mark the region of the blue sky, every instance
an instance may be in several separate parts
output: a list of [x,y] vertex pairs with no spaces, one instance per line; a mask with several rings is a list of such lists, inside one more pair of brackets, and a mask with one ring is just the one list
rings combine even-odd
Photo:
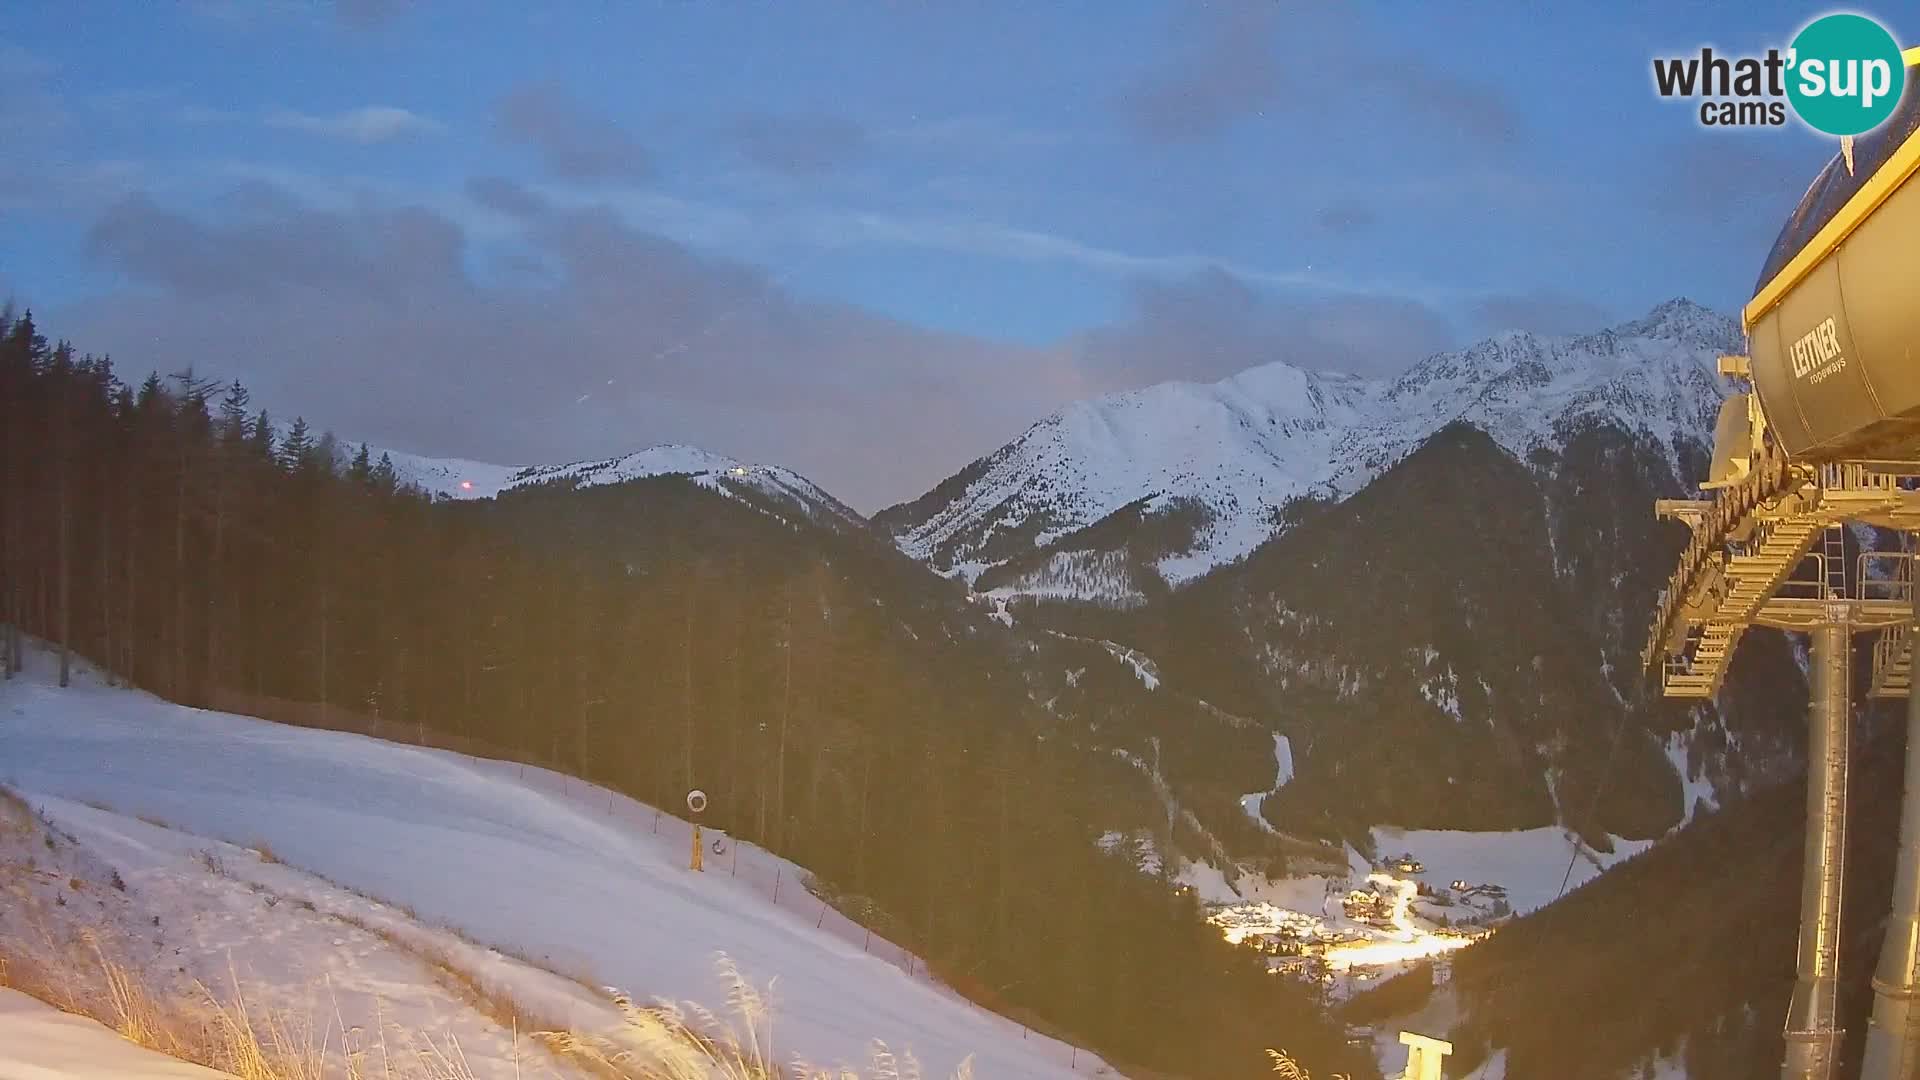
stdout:
[[48,329],[135,371],[182,367],[245,378],[267,404],[386,446],[512,462],[605,454],[668,439],[799,467],[863,509],[912,496],[1068,399],[1174,378],[1213,379],[1267,360],[1382,374],[1502,328],[1574,332],[1625,320],[1676,294],[1729,310],[1744,300],[1775,227],[1832,146],[1796,127],[1732,133],[1703,131],[1688,105],[1653,96],[1652,56],[1778,45],[1823,8],[1787,4],[1341,5],[1272,2],[806,2],[671,0],[545,5],[383,1],[185,0],[176,4],[11,4],[0,19],[0,287],[36,309]]

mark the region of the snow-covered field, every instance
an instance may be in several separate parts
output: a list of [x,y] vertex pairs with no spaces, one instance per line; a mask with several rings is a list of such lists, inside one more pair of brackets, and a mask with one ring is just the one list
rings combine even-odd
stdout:
[[1650,847],[1653,841],[1633,841],[1612,837],[1613,853],[1602,853],[1571,839],[1571,834],[1556,826],[1509,832],[1470,832],[1377,828],[1372,831],[1376,847],[1382,855],[1412,854],[1426,869],[1413,876],[1442,891],[1455,879],[1473,884],[1492,883],[1504,888],[1515,914],[1523,914],[1552,902],[1560,895],[1563,878],[1569,891],[1591,880],[1607,868]]
[[241,981],[266,986],[271,1005],[322,1004],[345,1014],[343,1027],[365,1026],[370,1006],[422,1033],[453,1032],[480,1075],[532,1075],[528,1048],[424,972],[422,957],[443,957],[522,998],[531,1010],[587,1032],[617,1026],[617,1015],[597,987],[615,986],[643,1001],[663,996],[724,1010],[729,987],[714,966],[723,951],[754,984],[772,984],[772,1040],[779,1059],[866,1066],[874,1040],[916,1057],[929,1077],[946,1077],[967,1058],[979,1076],[1038,1077],[1096,1073],[1099,1061],[978,1008],[928,978],[916,959],[855,927],[804,890],[800,870],[748,845],[735,845],[698,875],[686,868],[690,838],[684,823],[623,797],[544,770],[176,706],[139,692],[110,688],[86,670],[68,690],[51,686],[48,659],[36,653],[26,674],[0,688],[0,776],[91,854],[125,874],[126,894],[160,914],[146,948],[176,951],[183,971],[225,982],[227,955]]
[[138,1047],[90,1019],[67,1014],[17,992],[0,987],[0,1077],[9,1080],[36,1080],[78,1076],[136,1080],[215,1080],[225,1075]]

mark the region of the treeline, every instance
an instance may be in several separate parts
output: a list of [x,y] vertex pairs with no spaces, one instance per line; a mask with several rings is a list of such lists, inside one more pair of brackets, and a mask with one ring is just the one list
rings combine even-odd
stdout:
[[205,706],[226,690],[323,704],[536,758],[667,807],[695,785],[710,792],[714,823],[811,867],[838,893],[861,898],[950,982],[992,1005],[1026,1011],[1116,1060],[1182,1076],[1257,1075],[1267,1046],[1284,1046],[1321,1070],[1369,1073],[1305,996],[1265,976],[1252,956],[1225,946],[1192,905],[1097,849],[1088,823],[1109,819],[1141,780],[1109,753],[1094,754],[1027,701],[1001,637],[944,585],[873,536],[815,527],[744,497],[727,498],[676,477],[577,491],[546,487],[476,502],[435,501],[402,485],[388,462],[295,423],[284,434],[238,384],[213,385],[186,372],[125,385],[108,360],[47,343],[29,317],[0,319],[0,392],[6,463],[0,494],[0,615],[9,627],[8,672],[17,666],[19,630],[47,637],[170,699]]
[[[1455,956],[1452,985],[1464,1015],[1449,1036],[1457,1049],[1449,1067],[1468,1070],[1504,1048],[1507,1076],[1549,1076],[1588,1080],[1635,1076],[1655,1057],[1663,1058],[1694,1080],[1738,1080],[1777,1073],[1784,1050],[1782,1030],[1795,977],[1806,819],[1804,782],[1796,776],[1700,818],[1679,833]],[[1836,1076],[1857,1075],[1872,1001],[1870,984],[1887,922],[1899,829],[1902,754],[1901,709],[1869,706],[1857,728],[1849,788],[1845,891],[1840,943],[1840,1023],[1845,1032]]]

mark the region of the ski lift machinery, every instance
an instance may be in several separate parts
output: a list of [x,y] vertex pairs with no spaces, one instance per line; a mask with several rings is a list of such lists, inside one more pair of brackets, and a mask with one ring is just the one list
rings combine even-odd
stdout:
[[[1796,981],[1786,1022],[1782,1076],[1790,1080],[1826,1080],[1839,1074],[1838,962],[1850,727],[1851,634],[1874,633],[1872,695],[1908,698],[1906,776],[1893,904],[1873,981],[1874,1004],[1859,1074],[1864,1080],[1920,1079],[1920,695],[1912,694],[1911,643],[1920,602],[1914,586],[1914,534],[1920,533],[1920,272],[1920,49],[1910,49],[1903,98],[1885,124],[1849,143],[1824,167],[1783,227],[1742,314],[1749,355],[1721,358],[1720,372],[1746,384],[1722,405],[1703,499],[1661,500],[1656,512],[1686,522],[1693,534],[1658,602],[1643,658],[1671,698],[1715,697],[1742,632],[1753,625],[1807,632],[1811,639],[1807,827]],[[1902,552],[1847,552],[1846,525],[1866,523],[1904,535]]]

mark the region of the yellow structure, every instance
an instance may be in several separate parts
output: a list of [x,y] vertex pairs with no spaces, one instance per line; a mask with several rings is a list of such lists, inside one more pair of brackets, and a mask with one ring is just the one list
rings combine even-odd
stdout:
[[702,830],[697,817],[704,812],[709,802],[707,795],[701,789],[693,789],[688,794],[686,800],[687,807],[694,820],[691,823],[691,842],[690,869],[697,872],[703,870]]
[[1408,1048],[1408,1061],[1405,1071],[1386,1080],[1442,1080],[1442,1065],[1444,1058],[1454,1051],[1451,1043],[1410,1032],[1402,1031],[1399,1035],[1400,1042]]
[[[1907,88],[1891,119],[1830,160],[1785,225],[1742,316],[1750,355],[1722,358],[1720,373],[1745,384],[1722,408],[1703,499],[1660,501],[1656,511],[1687,524],[1693,533],[1657,605],[1643,657],[1670,698],[1714,698],[1741,636],[1752,625],[1804,632],[1811,640],[1807,816],[1798,973],[1784,1032],[1786,1080],[1827,1080],[1839,1064],[1838,970],[1850,739],[1851,637],[1875,632],[1871,695],[1909,699],[1907,778],[1893,906],[1873,984],[1875,1003],[1861,1074],[1863,1080],[1913,1080],[1920,1075],[1920,696],[1912,692],[1911,630],[1920,614],[1913,553],[1920,526],[1920,281],[1912,272],[1920,244],[1920,60],[1918,49],[1907,51]],[[1905,535],[1901,551],[1847,553],[1846,526],[1865,523]]]

